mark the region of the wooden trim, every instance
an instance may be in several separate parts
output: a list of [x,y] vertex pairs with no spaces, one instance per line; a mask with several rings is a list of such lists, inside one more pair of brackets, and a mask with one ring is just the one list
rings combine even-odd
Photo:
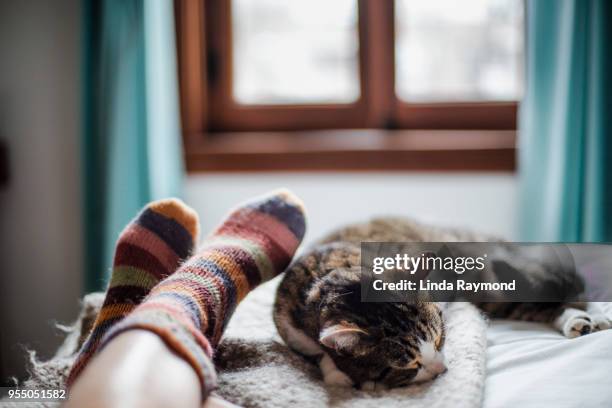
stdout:
[[225,109],[212,116],[209,130],[213,132],[250,131],[290,131],[298,129],[303,130],[338,129],[344,129],[354,127],[361,128],[366,127],[363,105],[359,103],[344,105],[291,105],[275,106],[271,105],[247,106],[240,106],[235,104],[227,105]]
[[395,118],[397,128],[444,129],[516,130],[517,125],[518,102],[464,103],[410,104],[399,101],[395,107]]
[[206,36],[204,30],[204,4],[202,0],[175,0],[175,14],[177,41],[179,79],[182,126],[184,135],[191,135],[204,132],[207,128],[207,106],[208,88],[206,77],[205,57],[204,53]]
[[383,1],[359,0],[360,65],[361,75],[362,95],[367,107],[366,127],[377,128],[394,128],[393,114],[396,98],[394,90],[394,78],[395,74],[394,61],[394,1]]
[[206,31],[207,63],[209,68],[208,75],[206,79],[209,85],[210,96],[210,100],[216,103],[210,104],[208,108],[211,119],[209,125],[212,127],[218,127],[218,117],[223,114],[231,100],[232,90],[232,67],[233,63],[231,43],[232,45],[232,38],[230,0],[210,0],[206,2],[207,10],[205,23]]
[[290,135],[280,132],[248,133],[222,133],[200,138],[194,137],[189,140],[200,140],[186,148],[187,169],[192,172],[231,171],[247,171],[360,170],[477,171],[515,171],[515,131],[410,131],[344,130],[345,131],[294,132]]

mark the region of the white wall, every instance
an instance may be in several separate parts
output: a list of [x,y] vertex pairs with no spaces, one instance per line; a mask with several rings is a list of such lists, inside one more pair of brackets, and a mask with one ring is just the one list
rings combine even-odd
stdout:
[[8,142],[11,177],[9,187],[0,189],[0,246],[1,250],[0,289],[0,384],[9,375],[23,376],[23,344],[47,353],[55,348],[59,339],[51,325],[56,321],[66,322],[74,318],[78,305],[76,300],[81,288],[81,232],[79,147],[80,5],[80,0],[21,1],[0,1],[0,137]]
[[249,197],[280,187],[290,188],[304,200],[308,211],[308,228],[306,241],[318,238],[326,232],[340,225],[356,221],[362,221],[376,215],[403,215],[442,225],[463,226],[503,236],[511,239],[516,237],[516,177],[510,174],[490,174],[358,173],[271,173],[267,174],[205,174],[188,176],[186,188],[186,199],[200,214],[204,234],[210,231],[223,216],[230,207]]

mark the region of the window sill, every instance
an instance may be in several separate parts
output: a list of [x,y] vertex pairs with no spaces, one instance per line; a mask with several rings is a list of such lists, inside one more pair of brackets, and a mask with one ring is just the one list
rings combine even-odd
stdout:
[[494,130],[396,130],[392,131],[378,130],[325,131],[238,133],[185,134],[186,163],[188,172],[271,171],[489,171],[511,172],[515,171],[516,131]]

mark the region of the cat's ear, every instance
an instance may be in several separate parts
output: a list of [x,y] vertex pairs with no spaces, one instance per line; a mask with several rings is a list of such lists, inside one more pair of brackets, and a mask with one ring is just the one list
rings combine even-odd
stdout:
[[359,343],[360,336],[367,335],[366,331],[353,324],[346,322],[336,323],[321,330],[319,337],[320,343],[329,348],[335,349],[337,351],[349,351]]

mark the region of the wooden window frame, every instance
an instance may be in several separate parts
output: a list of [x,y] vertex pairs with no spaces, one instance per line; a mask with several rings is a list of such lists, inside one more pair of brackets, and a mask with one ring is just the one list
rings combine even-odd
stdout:
[[517,102],[408,104],[394,94],[394,0],[359,0],[359,57],[360,97],[356,102],[347,104],[295,105],[241,105],[232,100],[232,38],[230,0],[175,0],[182,123],[188,171],[305,170],[482,170],[514,171],[515,167],[515,138]]

